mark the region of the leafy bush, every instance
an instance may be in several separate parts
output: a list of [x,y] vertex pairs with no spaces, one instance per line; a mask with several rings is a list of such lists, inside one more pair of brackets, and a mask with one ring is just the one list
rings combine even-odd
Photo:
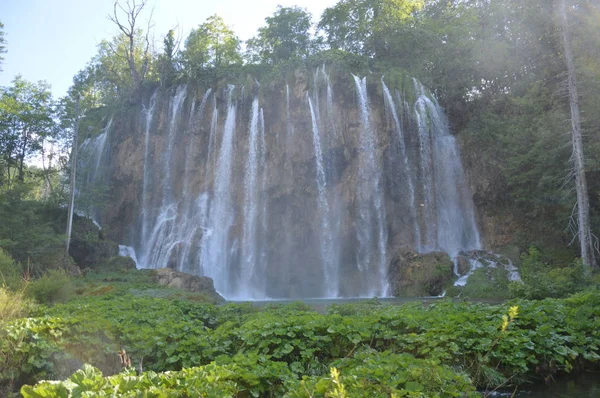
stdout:
[[46,304],[50,304],[67,301],[72,293],[72,278],[63,270],[50,270],[40,278],[29,283],[27,290],[27,294],[39,303]]
[[64,267],[64,235],[57,234],[53,228],[52,223],[44,218],[43,214],[46,209],[46,204],[28,199],[31,192],[31,186],[24,184],[20,184],[7,191],[0,191],[0,242],[0,246],[5,250],[17,261],[24,266],[27,265],[33,275],[43,274],[46,270]]
[[433,360],[417,359],[408,354],[396,354],[388,351],[382,352],[367,349],[357,352],[352,358],[344,358],[334,362],[329,376],[321,376],[305,377],[289,389],[286,396],[291,398],[330,397],[345,396],[350,397],[388,397],[392,396],[403,397],[471,397],[479,396],[471,384],[471,380],[466,375],[457,373]]
[[[341,372],[340,381],[348,391],[362,389],[375,395],[397,390],[408,396],[431,395],[454,396],[455,390],[469,393],[472,389],[465,376],[447,369],[459,369],[469,375],[474,384],[483,387],[518,384],[540,378],[546,378],[599,363],[600,356],[600,291],[589,291],[566,299],[522,300],[503,305],[472,304],[441,301],[425,306],[420,302],[391,306],[375,302],[332,307],[327,315],[308,310],[303,305],[275,306],[259,311],[250,305],[229,304],[219,307],[208,304],[131,295],[122,290],[106,295],[81,297],[68,303],[33,311],[34,318],[9,324],[3,333],[11,338],[0,337],[0,353],[13,352],[12,365],[4,369],[15,369],[16,384],[35,381],[50,375],[65,374],[57,366],[72,360],[107,370],[119,349],[125,350],[135,364],[147,371],[161,372],[200,367],[214,376],[235,382],[236,391],[256,396],[280,396],[308,388],[308,395],[330,394],[335,386],[330,375],[330,368],[335,367]],[[169,374],[150,376],[169,388],[184,376]],[[236,376],[221,374],[222,369],[235,370]],[[392,367],[403,370],[394,378]]]
[[10,255],[0,248],[0,287],[4,286],[13,289],[18,289],[21,285],[22,280],[20,266],[14,261]]
[[5,322],[21,317],[26,316],[29,311],[32,307],[32,303],[24,297],[23,291],[13,291],[0,287],[0,325]]
[[527,253],[523,254],[520,270],[522,282],[514,282],[510,283],[509,288],[512,296],[515,297],[531,299],[542,299],[548,297],[558,298],[567,296],[585,289],[589,286],[591,281],[587,274],[586,268],[580,260],[566,267],[558,267],[550,265],[543,260],[541,252],[536,247],[531,247]]

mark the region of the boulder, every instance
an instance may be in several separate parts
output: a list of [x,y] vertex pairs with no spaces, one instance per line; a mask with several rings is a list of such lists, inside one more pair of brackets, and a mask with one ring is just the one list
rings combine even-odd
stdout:
[[461,252],[456,258],[458,276],[459,275],[461,276],[467,274],[471,269],[471,265],[467,256],[465,253]]
[[197,276],[181,272],[168,268],[161,268],[153,271],[156,282],[161,285],[184,290],[191,292],[204,294],[210,298],[216,303],[222,303],[226,300],[216,292],[213,281],[211,278],[204,276]]
[[117,255],[119,256],[114,256],[110,258],[103,264],[102,268],[106,270],[122,271],[123,270],[136,270],[136,262],[130,257]]
[[92,269],[97,268],[113,257],[118,255],[118,245],[117,243],[105,238],[103,231],[96,226],[91,219],[79,216],[74,216],[73,225],[73,230],[69,249],[69,253],[77,265],[82,269]]
[[412,297],[435,296],[441,295],[453,279],[453,264],[448,254],[441,252],[435,252],[424,254],[417,253],[408,248],[401,248],[394,253],[390,262],[389,275],[392,295],[403,297]]

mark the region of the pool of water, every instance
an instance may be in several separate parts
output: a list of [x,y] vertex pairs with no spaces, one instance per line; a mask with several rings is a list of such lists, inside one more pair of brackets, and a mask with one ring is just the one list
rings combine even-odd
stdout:
[[539,384],[527,386],[522,386],[515,394],[514,390],[493,392],[488,395],[490,397],[502,398],[506,397],[525,398],[596,398],[600,397],[600,373],[594,372],[586,372],[576,376],[560,378],[549,384]]

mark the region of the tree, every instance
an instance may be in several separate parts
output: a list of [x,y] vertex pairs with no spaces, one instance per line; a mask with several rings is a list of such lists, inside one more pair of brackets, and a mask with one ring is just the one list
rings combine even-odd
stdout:
[[[146,4],[145,0],[140,0],[139,4],[134,0],[126,0],[125,7],[117,0],[114,4],[113,14],[108,16],[109,20],[115,23],[123,35],[125,43],[123,50],[126,62],[128,66],[132,81],[133,95],[140,94],[142,84],[150,65],[150,45],[149,34],[151,26],[152,14],[148,21],[148,28],[143,35],[138,26],[138,20],[140,15]],[[140,36],[143,36],[144,46],[140,47]],[[127,22],[122,22],[123,17],[118,14],[124,14]],[[113,51],[118,52],[114,48]]]
[[197,28],[191,32],[185,42],[185,48],[182,54],[182,60],[184,67],[189,75],[194,78],[199,76],[204,69],[209,68],[222,68],[230,65],[241,64],[242,60],[239,50],[240,48],[240,41],[230,27],[226,25],[222,18],[217,15],[213,15]]
[[265,18],[266,26],[259,28],[257,36],[250,39],[247,43],[250,60],[256,62],[262,62],[270,64],[275,64],[293,58],[299,58],[304,59],[311,53],[313,41],[312,36],[310,31],[312,26],[312,16],[305,9],[298,7],[286,7],[278,6],[276,11],[272,16]]
[[[6,53],[6,42],[4,30],[4,25],[1,21],[0,23],[0,66],[5,59],[4,58],[2,54]],[[0,67],[0,72],[2,72],[2,70],[1,66]]]
[[161,85],[164,87],[169,86],[175,78],[178,72],[177,67],[176,53],[178,44],[175,39],[175,32],[172,28],[163,39],[163,54],[160,55],[158,61],[158,67]]
[[25,160],[40,151],[45,140],[54,136],[58,130],[54,120],[55,106],[48,84],[44,82],[32,83],[25,80],[18,75],[13,81],[13,85],[4,89],[0,95],[0,154],[5,162],[4,181],[10,185],[12,178],[11,169],[15,167],[18,172],[18,180],[24,182],[24,172]]
[[413,17],[415,12],[422,8],[424,4],[423,0],[341,0],[334,6],[326,9],[323,13],[318,25],[319,29],[324,32],[326,41],[331,48],[343,50],[363,55],[372,56],[378,55],[385,51],[386,40],[390,37],[388,34],[393,26],[399,23],[404,23]]
[[577,200],[577,211],[578,215],[577,220],[578,230],[577,234],[580,244],[581,257],[585,265],[592,267],[598,267],[595,256],[595,251],[590,219],[589,208],[589,200],[585,170],[585,165],[583,149],[583,140],[581,128],[581,123],[575,66],[571,47],[570,30],[566,10],[565,0],[560,0],[559,5],[559,13],[561,22],[564,56],[567,68],[569,100],[571,119],[572,150],[573,173],[575,177]]

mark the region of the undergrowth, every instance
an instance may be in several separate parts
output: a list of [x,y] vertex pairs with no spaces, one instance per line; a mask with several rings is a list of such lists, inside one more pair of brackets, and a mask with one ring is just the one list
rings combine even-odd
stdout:
[[[491,388],[521,384],[595,366],[600,358],[600,292],[588,291],[568,298],[537,301],[517,300],[501,305],[440,301],[426,306],[416,302],[394,307],[376,302],[332,306],[326,314],[317,313],[303,304],[270,306],[261,310],[249,304],[227,304],[219,307],[186,299],[143,294],[123,286],[108,289],[98,281],[95,289],[87,290],[67,303],[33,309],[29,317],[6,322],[0,332],[0,384],[16,387],[45,379],[63,378],[86,362],[98,370],[87,367],[65,382],[23,388],[23,393],[62,391],[89,391],[99,395],[111,389],[134,396],[141,391],[167,391],[154,396],[186,396],[191,391],[199,391],[206,396],[338,396],[342,384],[348,396],[462,396],[473,391],[474,386]],[[339,372],[333,377],[332,368]]]

